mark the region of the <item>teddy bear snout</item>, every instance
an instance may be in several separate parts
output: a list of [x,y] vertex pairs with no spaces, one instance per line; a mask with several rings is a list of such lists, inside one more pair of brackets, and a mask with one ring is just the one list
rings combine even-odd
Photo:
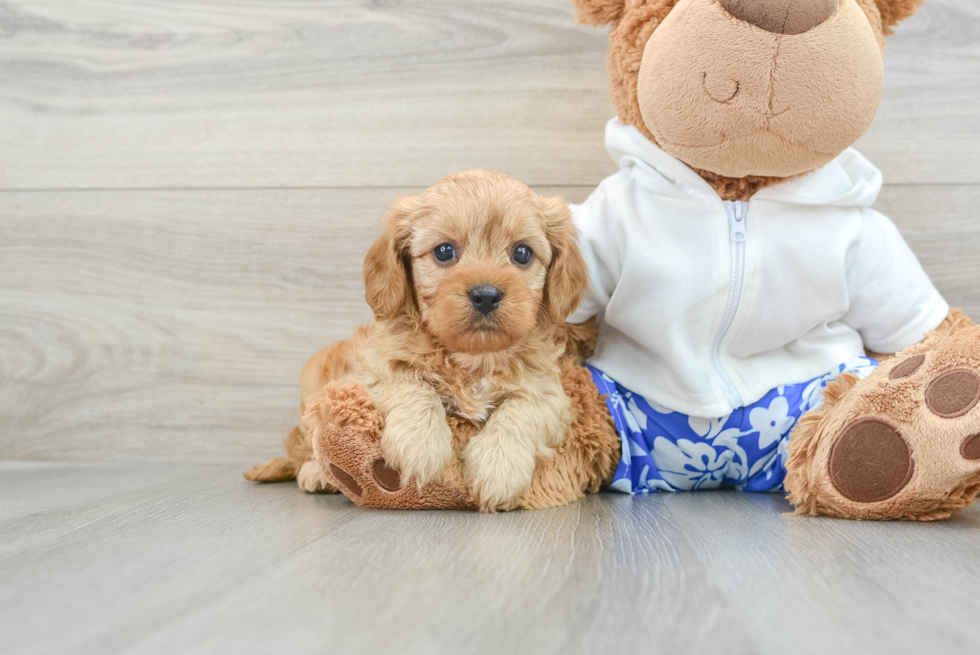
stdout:
[[720,0],[722,6],[735,18],[752,24],[769,32],[782,35],[793,35],[805,33],[829,19],[838,8],[839,0]]

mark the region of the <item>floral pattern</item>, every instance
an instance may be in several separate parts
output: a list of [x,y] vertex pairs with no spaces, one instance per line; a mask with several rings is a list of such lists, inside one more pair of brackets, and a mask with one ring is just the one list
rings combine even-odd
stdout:
[[657,491],[681,491],[730,487],[745,491],[782,492],[789,435],[801,415],[822,404],[822,392],[828,383],[846,371],[864,379],[879,363],[867,357],[856,357],[840,365],[833,372],[804,383],[777,387],[753,404],[736,410],[728,416],[712,419],[687,416],[658,405],[625,388],[597,369],[589,367],[600,393],[608,396],[606,401],[622,440],[622,457],[609,489],[626,493],[645,493]]

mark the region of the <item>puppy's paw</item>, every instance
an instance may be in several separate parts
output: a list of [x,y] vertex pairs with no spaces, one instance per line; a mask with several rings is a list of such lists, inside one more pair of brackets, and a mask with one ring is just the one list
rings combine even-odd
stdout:
[[404,480],[414,479],[419,487],[428,483],[440,481],[443,471],[452,459],[452,431],[446,421],[435,412],[428,412],[421,415],[414,413],[410,416],[403,416],[395,411],[388,415],[381,441],[381,446],[386,460],[393,467],[399,470]]
[[535,448],[508,435],[499,433],[490,424],[482,432],[471,440],[464,451],[463,474],[469,489],[478,501],[481,511],[494,511],[500,509],[512,509],[514,503],[531,484],[535,466]]
[[335,481],[327,476],[318,462],[312,460],[304,463],[301,467],[296,477],[297,483],[300,488],[309,493],[338,493],[339,489],[336,485]]
[[570,405],[567,398],[563,396],[564,403],[556,413],[554,420],[547,424],[544,428],[538,440],[539,453],[543,455],[550,456],[554,450],[560,448],[564,443],[571,426],[571,412]]
[[564,443],[572,422],[571,400],[561,386],[559,381],[555,380],[549,393],[540,393],[536,403],[525,407],[529,415],[521,419],[521,423],[528,426],[535,425],[539,426],[537,434],[537,444],[541,455],[549,456],[552,450],[560,447]]

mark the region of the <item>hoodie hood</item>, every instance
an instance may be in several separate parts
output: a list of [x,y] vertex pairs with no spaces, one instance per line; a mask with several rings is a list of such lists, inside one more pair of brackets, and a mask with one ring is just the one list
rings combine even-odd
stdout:
[[[767,200],[802,205],[815,205],[845,207],[870,207],[875,203],[882,186],[882,173],[853,148],[849,148],[834,160],[818,170],[782,182],[761,190],[754,195],[752,199]],[[617,117],[607,122],[605,139],[607,151],[620,169],[635,167],[644,168],[661,176],[688,194],[721,200],[715,190],[686,164],[666,152],[639,132],[635,127],[622,123]]]

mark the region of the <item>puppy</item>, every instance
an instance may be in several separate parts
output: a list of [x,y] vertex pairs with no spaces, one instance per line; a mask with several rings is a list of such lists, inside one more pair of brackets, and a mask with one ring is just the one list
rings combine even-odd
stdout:
[[[566,204],[559,198],[543,198],[512,178],[485,170],[473,170],[446,177],[420,195],[398,199],[385,214],[381,235],[367,253],[364,265],[366,296],[377,320],[358,329],[353,338],[325,348],[308,362],[301,377],[301,417],[307,402],[330,380],[358,381],[386,417],[381,446],[387,462],[420,485],[438,480],[453,456],[453,441],[446,414],[460,415],[481,427],[462,453],[462,473],[483,510],[506,509],[530,484],[537,456],[547,456],[562,443],[570,424],[570,406],[560,382],[558,361],[564,348],[559,328],[580,300],[589,280]],[[312,450],[301,420],[285,443],[289,457],[276,459],[245,474],[248,479],[267,481],[295,478],[306,491],[332,491],[318,463],[313,461]]]

